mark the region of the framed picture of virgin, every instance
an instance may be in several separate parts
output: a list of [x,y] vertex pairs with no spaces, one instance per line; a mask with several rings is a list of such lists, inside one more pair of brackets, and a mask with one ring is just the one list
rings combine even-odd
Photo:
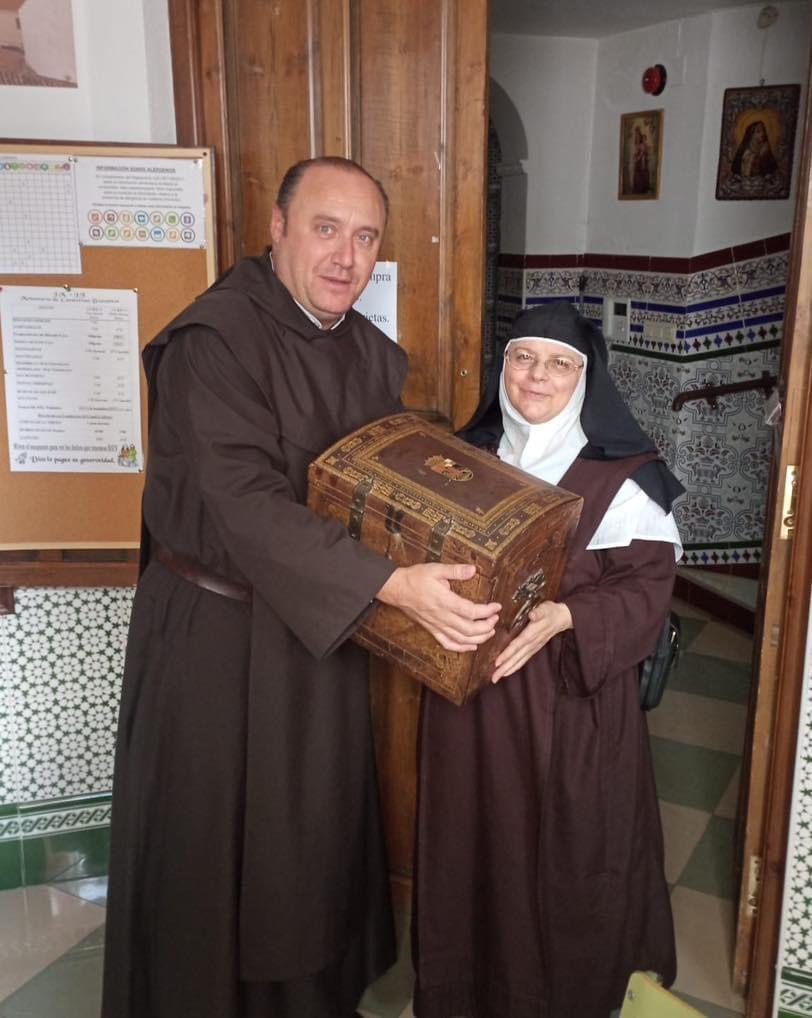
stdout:
[[798,84],[725,89],[724,95],[716,192],[716,200],[784,199],[789,198],[800,89]]
[[663,110],[652,110],[621,115],[618,199],[633,200],[658,199],[659,195],[662,154]]

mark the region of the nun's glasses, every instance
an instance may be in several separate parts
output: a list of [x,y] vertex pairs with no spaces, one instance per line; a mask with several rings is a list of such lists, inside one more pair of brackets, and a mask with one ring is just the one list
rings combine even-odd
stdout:
[[505,353],[505,359],[514,370],[522,372],[543,367],[547,374],[556,377],[564,377],[582,368],[584,362],[578,363],[562,355],[547,357],[538,356],[523,348],[517,347],[508,347]]

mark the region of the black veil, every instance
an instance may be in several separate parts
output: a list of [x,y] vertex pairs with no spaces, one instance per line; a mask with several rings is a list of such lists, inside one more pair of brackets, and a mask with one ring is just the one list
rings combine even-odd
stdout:
[[[499,382],[507,343],[512,339],[528,337],[545,338],[566,343],[583,353],[588,358],[585,395],[580,421],[588,441],[578,456],[587,459],[620,459],[646,452],[658,452],[656,446],[634,418],[609,373],[607,345],[601,331],[595,323],[580,315],[570,302],[560,301],[525,310],[515,318],[508,336],[497,345],[492,369],[487,378],[480,403],[470,422],[458,432],[459,437],[477,446],[496,447],[503,433],[502,416],[499,401]],[[662,459],[658,458],[637,469],[632,476],[642,489],[667,512],[685,489]]]

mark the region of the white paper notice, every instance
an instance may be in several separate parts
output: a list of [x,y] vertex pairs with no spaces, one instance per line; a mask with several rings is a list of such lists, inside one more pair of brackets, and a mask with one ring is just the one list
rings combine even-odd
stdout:
[[200,158],[172,159],[126,157],[82,158],[77,165],[77,195],[81,242],[85,245],[198,249],[206,247],[203,164]]
[[398,339],[397,324],[397,262],[377,262],[369,283],[355,304],[355,309],[376,325],[391,339],[397,343]]
[[67,156],[14,155],[0,154],[0,274],[80,274],[82,270],[74,181],[75,161]]
[[135,473],[144,466],[141,432],[137,315],[137,295],[131,290],[53,288],[52,287],[0,287],[0,325],[2,336],[11,471]]

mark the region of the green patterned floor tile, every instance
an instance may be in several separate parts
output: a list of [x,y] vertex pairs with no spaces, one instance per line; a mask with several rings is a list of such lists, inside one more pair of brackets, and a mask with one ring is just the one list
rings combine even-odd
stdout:
[[735,838],[735,824],[733,820],[717,816],[712,816],[704,833],[694,850],[678,880],[678,884],[717,897],[733,900],[736,894],[734,846]]
[[[781,969],[781,974],[776,993],[776,1001],[779,1006],[776,1018],[805,1018],[812,1013],[812,974],[805,968],[784,965]],[[790,929],[790,943],[794,940],[793,951],[799,951],[797,963],[805,965],[807,956],[805,951],[806,939],[803,932],[798,933],[797,929]]]
[[751,670],[748,665],[720,658],[685,651],[680,654],[677,666],[668,677],[668,685],[670,689],[711,697],[741,704],[748,703],[751,680]]
[[706,811],[712,813],[725,791],[740,760],[738,755],[680,743],[652,736],[651,741],[658,797],[666,801]]

